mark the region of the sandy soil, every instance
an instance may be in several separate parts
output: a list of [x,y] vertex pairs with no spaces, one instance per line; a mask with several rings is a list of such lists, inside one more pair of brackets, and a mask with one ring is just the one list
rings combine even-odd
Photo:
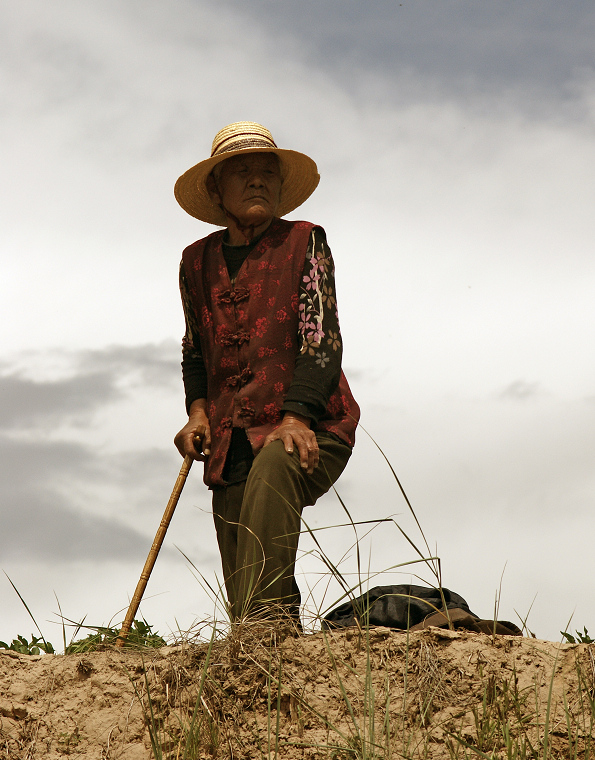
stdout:
[[469,745],[490,756],[503,757],[506,740],[502,727],[536,746],[547,735],[551,757],[570,757],[569,738],[576,743],[577,757],[583,757],[594,734],[592,705],[595,692],[595,645],[558,644],[534,639],[488,635],[434,628],[409,635],[377,627],[363,634],[354,629],[275,640],[262,631],[238,631],[212,646],[189,644],[139,652],[115,650],[68,656],[52,655],[28,656],[0,650],[0,759],[70,758],[145,760],[152,758],[151,733],[164,758],[184,757],[183,746],[188,747],[188,758],[270,758],[347,760],[351,758],[463,758]]

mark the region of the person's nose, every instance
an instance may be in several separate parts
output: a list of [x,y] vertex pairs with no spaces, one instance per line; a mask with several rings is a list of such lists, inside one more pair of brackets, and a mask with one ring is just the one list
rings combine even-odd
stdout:
[[249,186],[258,188],[264,186],[264,179],[262,174],[263,173],[256,169],[252,171],[252,172],[249,178]]

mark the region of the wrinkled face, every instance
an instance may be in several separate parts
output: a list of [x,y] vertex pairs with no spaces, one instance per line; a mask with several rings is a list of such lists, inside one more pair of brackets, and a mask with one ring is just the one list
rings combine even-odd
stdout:
[[215,168],[208,187],[211,197],[216,204],[222,205],[228,219],[235,226],[239,221],[239,226],[258,228],[268,225],[276,213],[279,203],[282,180],[278,157],[271,153],[250,153],[245,155],[236,155],[224,161]]

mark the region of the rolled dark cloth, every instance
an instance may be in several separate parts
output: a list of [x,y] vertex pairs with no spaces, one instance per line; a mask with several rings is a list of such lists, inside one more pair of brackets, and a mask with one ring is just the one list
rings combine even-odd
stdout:
[[472,612],[464,598],[446,588],[439,589],[414,585],[405,584],[374,587],[364,594],[339,606],[326,615],[322,622],[323,629],[335,629],[359,625],[381,626],[404,630],[420,630],[430,626],[449,627],[449,623],[455,627],[483,633],[522,636],[521,630],[513,623],[505,621],[484,620]]

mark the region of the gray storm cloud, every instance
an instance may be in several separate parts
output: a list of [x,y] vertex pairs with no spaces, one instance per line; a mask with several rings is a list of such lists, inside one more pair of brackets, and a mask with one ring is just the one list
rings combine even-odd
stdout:
[[142,534],[121,523],[90,513],[68,493],[70,489],[76,493],[80,480],[90,477],[91,452],[73,444],[17,442],[0,437],[0,497],[2,520],[2,530],[0,534],[0,555],[4,564],[16,560],[20,562],[29,560],[66,562],[80,560],[105,563],[124,556],[140,562],[147,540]]
[[[113,493],[114,486],[128,492],[129,503],[148,501],[148,493],[159,484],[156,476],[173,457],[151,448],[118,457],[106,451],[104,446],[95,446],[94,415],[112,404],[124,401],[139,390],[171,388],[173,378],[179,381],[179,363],[173,361],[172,344],[163,345],[111,346],[101,351],[57,352],[57,359],[67,359],[69,377],[62,379],[33,379],[11,371],[10,363],[4,362],[4,374],[0,379],[0,500],[3,526],[0,541],[0,555],[6,559],[25,558],[66,561],[88,559],[105,562],[124,557],[129,561],[139,560],[146,543],[145,532],[134,527],[132,519],[117,519],[109,505],[119,497]],[[52,428],[62,426],[69,421],[73,422],[86,442],[58,440],[52,435]]]
[[50,382],[41,382],[13,375],[0,378],[0,424],[2,428],[20,426],[34,421],[49,420],[58,417],[70,417],[92,412],[99,406],[121,395],[113,384],[113,379],[109,373],[89,373],[83,376]]

